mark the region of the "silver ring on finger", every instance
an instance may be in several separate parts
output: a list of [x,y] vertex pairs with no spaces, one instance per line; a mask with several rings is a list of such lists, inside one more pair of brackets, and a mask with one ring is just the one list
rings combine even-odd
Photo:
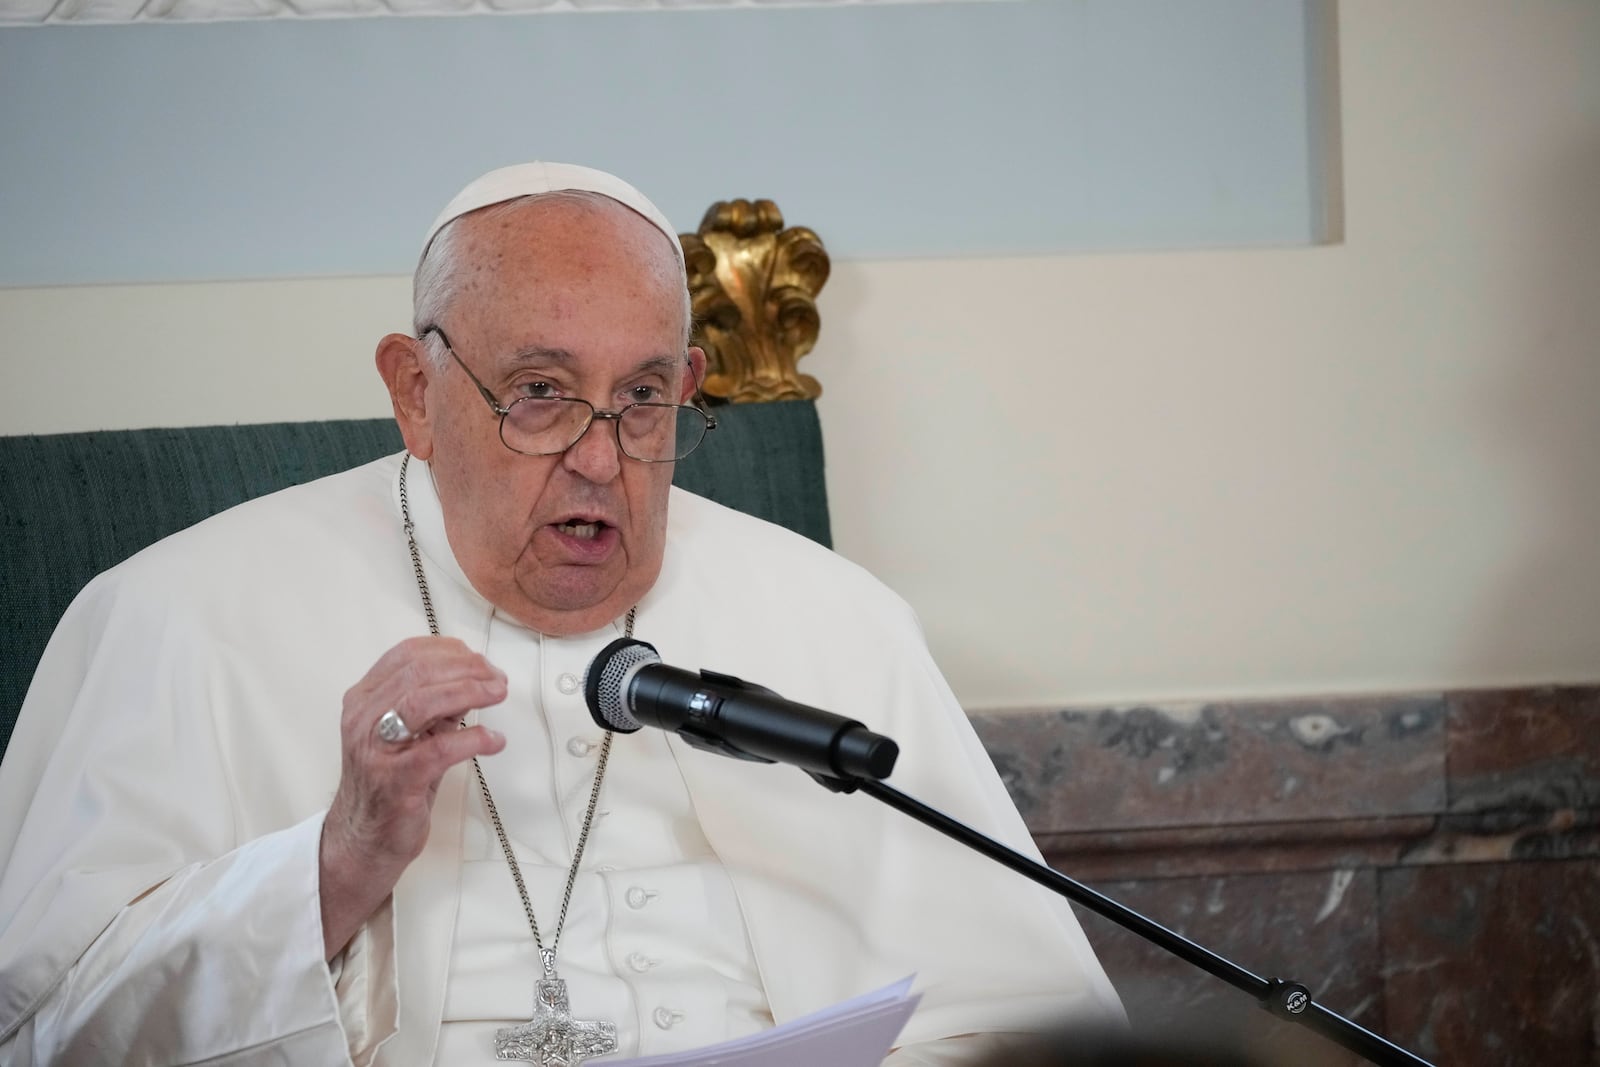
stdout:
[[376,722],[375,729],[378,736],[384,742],[394,745],[402,744],[413,739],[414,735],[396,710],[388,709]]

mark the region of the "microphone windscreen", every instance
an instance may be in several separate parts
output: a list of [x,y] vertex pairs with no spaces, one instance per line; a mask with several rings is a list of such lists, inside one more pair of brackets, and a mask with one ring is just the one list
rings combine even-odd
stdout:
[[629,711],[625,691],[628,681],[637,667],[661,661],[653,645],[631,638],[619,638],[605,647],[590,664],[585,676],[585,691],[586,701],[594,721],[604,729],[627,733],[638,731],[643,724]]

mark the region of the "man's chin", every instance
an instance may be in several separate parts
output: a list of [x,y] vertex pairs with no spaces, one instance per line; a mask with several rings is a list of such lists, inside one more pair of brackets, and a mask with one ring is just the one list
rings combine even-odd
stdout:
[[614,584],[609,590],[573,589],[541,590],[538,596],[525,596],[519,605],[502,608],[525,625],[549,636],[566,637],[589,633],[606,626],[625,615],[634,602]]

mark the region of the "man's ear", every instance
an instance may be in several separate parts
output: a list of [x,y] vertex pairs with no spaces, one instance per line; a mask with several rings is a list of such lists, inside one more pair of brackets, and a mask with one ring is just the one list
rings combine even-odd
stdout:
[[703,349],[692,345],[687,351],[687,358],[690,365],[691,374],[687,376],[682,388],[678,404],[688,403],[705,380],[707,359]]
[[377,369],[389,392],[396,420],[408,451],[422,461],[426,461],[432,456],[433,436],[428,405],[429,366],[428,357],[422,342],[403,334],[388,334],[379,343],[374,357]]

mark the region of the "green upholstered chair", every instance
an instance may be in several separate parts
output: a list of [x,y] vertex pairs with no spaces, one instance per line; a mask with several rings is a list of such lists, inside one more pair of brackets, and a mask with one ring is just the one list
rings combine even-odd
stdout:
[[[67,605],[91,578],[157,540],[247,499],[355,466],[401,449],[401,439],[392,419],[374,419],[0,437],[0,629],[6,647],[0,659],[0,750],[8,737],[42,651]],[[717,406],[718,427],[696,453],[678,465],[674,483],[719,502],[788,527],[826,545],[830,543],[820,431],[813,401],[795,401]]]

